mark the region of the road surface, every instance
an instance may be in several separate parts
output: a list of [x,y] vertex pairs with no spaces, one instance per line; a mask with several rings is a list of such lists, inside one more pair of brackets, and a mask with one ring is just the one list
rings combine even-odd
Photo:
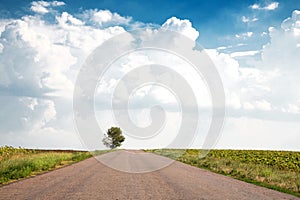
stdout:
[[[91,158],[84,161],[47,173],[19,181],[0,187],[0,199],[12,199],[16,200],[21,199],[26,199],[30,200],[37,199],[41,200],[45,199],[49,200],[54,199],[116,199],[120,200],[125,199],[152,199],[156,200],[161,199],[215,199],[228,199],[233,200],[252,199],[250,200],[269,199],[300,199],[293,196],[250,184],[194,167],[178,162],[174,162],[170,165],[162,169],[146,173],[128,173],[119,171],[108,167],[94,158]],[[116,161],[113,163],[123,165],[125,170],[138,170],[137,164],[141,168],[145,168],[144,162],[149,163],[162,159],[162,163],[166,162],[165,158],[152,154],[140,152],[141,151],[119,151]],[[107,160],[108,154],[99,158],[103,158]],[[145,159],[141,162],[142,155],[145,155]],[[148,158],[152,160],[145,160]]]

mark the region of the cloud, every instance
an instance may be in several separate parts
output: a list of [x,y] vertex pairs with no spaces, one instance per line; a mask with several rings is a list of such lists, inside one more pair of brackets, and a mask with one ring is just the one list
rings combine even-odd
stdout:
[[278,107],[285,108],[287,111],[290,103],[299,107],[300,93],[294,91],[300,91],[300,82],[296,75],[300,73],[299,67],[300,59],[300,51],[297,46],[300,42],[300,36],[299,32],[300,28],[300,12],[296,10],[292,13],[292,17],[288,18],[289,19],[283,21],[281,28],[269,28],[270,43],[269,43],[263,47],[261,61],[254,63],[258,69],[260,69],[263,71],[274,71],[277,75],[272,78],[269,82],[271,90],[267,95],[271,103],[276,105]]
[[257,50],[254,51],[250,51],[236,52],[231,53],[230,56],[234,58],[235,57],[251,56],[253,56],[261,52]]
[[238,38],[246,39],[247,38],[252,37],[253,33],[254,32],[245,32],[247,33],[236,34],[235,37]]
[[251,9],[258,10],[276,10],[274,9],[278,8],[279,4],[278,2],[273,2],[265,6],[262,6],[258,4],[254,4],[250,6]]
[[[292,13],[292,16],[283,21],[280,28],[269,27],[269,32],[270,42],[261,48],[263,49],[252,51],[234,52],[229,55],[234,59],[245,56],[244,61],[248,62],[249,66],[244,68],[240,66],[237,68],[239,76],[237,84],[239,88],[228,87],[231,91],[235,91],[238,95],[243,109],[248,110],[260,110],[270,114],[264,114],[262,117],[271,119],[273,115],[281,116],[281,120],[297,119],[300,106],[300,93],[294,91],[300,91],[300,84],[299,79],[295,77],[300,73],[298,66],[300,54],[298,46],[300,42],[299,26],[300,20],[300,12],[296,10]],[[251,56],[256,56],[260,55],[259,59],[251,62]],[[255,116],[259,119],[259,114]],[[285,113],[289,113],[290,115],[285,115]],[[247,111],[243,114],[247,115]],[[253,116],[249,112],[249,116]]]
[[52,3],[51,1],[51,5],[57,7],[57,6],[61,6],[65,5],[65,3],[61,1],[53,1]]
[[[68,48],[54,43],[49,36],[54,30],[43,24],[38,25],[37,22],[38,18],[26,17],[22,20],[13,21],[5,26],[5,30],[2,32],[0,40],[3,46],[3,51],[1,55],[0,70],[3,72],[0,79],[2,92],[12,95],[22,94],[24,96],[40,96],[55,95],[59,96],[64,94],[71,93],[72,89],[72,84],[64,73],[68,70],[71,65],[75,64],[76,60],[72,55]],[[65,92],[60,93],[61,89]]]
[[183,20],[181,20],[175,17],[172,17],[168,19],[162,26],[163,29],[166,29],[178,32],[186,36],[195,41],[199,36],[199,33],[196,29],[192,27],[192,23],[188,20],[187,19]]
[[242,22],[246,23],[258,21],[259,19],[255,17],[254,18],[250,18],[243,16],[242,17]]
[[[126,28],[135,24],[131,17],[122,16],[107,10],[85,10],[73,15],[67,12],[50,12],[57,6],[63,6],[63,2],[54,2],[36,1],[31,4],[31,9],[34,14],[17,19],[1,20],[0,35],[0,101],[1,109],[0,120],[2,124],[0,131],[0,144],[9,144],[33,147],[83,148],[75,133],[72,112],[72,99],[74,84],[78,71],[89,54],[98,46],[111,37],[125,32]],[[298,67],[300,62],[300,11],[295,10],[290,17],[283,22],[280,28],[269,28],[268,33],[270,41],[260,49],[249,51],[239,51],[228,53],[219,52],[233,46],[205,50],[216,66],[225,87],[228,122],[225,126],[224,136],[219,145],[223,147],[247,148],[281,148],[288,149],[290,143],[294,150],[297,146],[295,141],[299,141],[299,122],[293,122],[299,119],[300,105],[300,86],[299,77],[300,71]],[[134,67],[146,63],[150,63],[155,59],[166,65],[177,67],[183,76],[187,77],[193,87],[198,91],[202,92],[200,109],[204,110],[211,106],[209,93],[206,88],[205,82],[201,81],[179,61],[165,54],[155,55],[140,53],[128,58],[112,74],[98,89],[101,96],[96,99],[96,109],[111,102],[109,94],[119,78]],[[143,101],[134,105],[142,107],[147,104],[163,102],[172,106],[174,101],[169,93],[163,93],[162,89],[152,88],[146,88],[137,92],[133,102]],[[199,37],[199,33],[189,20],[172,17],[158,28],[173,30],[185,35],[194,41]],[[263,7],[257,4],[253,9],[272,10],[279,5],[274,3]],[[253,37],[253,31],[235,35],[239,39],[245,39]],[[45,13],[51,14],[54,20],[48,22],[39,15]],[[248,67],[241,66],[239,58],[244,56]],[[169,128],[176,132],[172,127],[180,122],[172,120]],[[245,17],[241,19],[246,23],[256,19]],[[271,134],[277,135],[272,137],[272,144],[266,144]],[[290,136],[286,138],[279,132],[290,132]],[[260,59],[251,61],[250,57],[261,55]],[[255,139],[259,136],[264,135],[263,139]],[[106,120],[105,114],[102,118],[102,122]]]
[[31,8],[30,8],[33,12],[40,13],[47,13],[49,12],[47,8],[45,8],[49,5],[48,3],[43,1],[44,2],[33,2]]
[[49,7],[56,7],[65,5],[65,3],[60,1],[54,1],[50,2],[44,1],[33,1],[31,4],[31,8],[30,6],[31,11],[38,13],[44,14],[49,12]]
[[112,13],[111,11],[107,10],[101,10],[96,9],[92,10],[87,10],[83,12],[82,16],[85,21],[89,24],[94,25],[92,26],[107,27],[114,26],[118,25],[129,26],[131,22],[134,24],[131,17],[125,17],[121,16],[117,13]]
[[231,47],[221,46],[216,48],[218,49],[216,50],[224,50],[229,48]]
[[67,12],[63,12],[61,16],[57,17],[56,18],[58,22],[61,26],[63,26],[69,23],[69,24],[73,25],[78,26],[84,25],[84,22],[74,17],[68,13]]
[[[214,62],[218,69],[223,81],[225,89],[228,112],[226,113],[230,116],[236,116],[237,113],[243,113],[243,116],[260,119],[279,120],[286,121],[299,119],[300,99],[300,93],[294,91],[300,91],[300,84],[299,80],[296,76],[300,73],[298,66],[300,55],[299,45],[300,43],[300,36],[299,32],[300,28],[300,12],[295,10],[290,18],[285,19],[279,28],[270,27],[268,34],[270,38],[270,42],[258,50],[233,52],[229,54],[225,53],[217,53],[225,48],[224,47],[214,50],[209,50],[209,55]],[[253,33],[244,33],[239,35],[240,38],[252,36]],[[247,63],[246,68],[242,63]],[[260,112],[265,114],[258,114]]]
[[[54,102],[50,100],[45,100],[36,98],[28,97],[18,97],[18,98],[11,96],[1,96],[1,101],[0,99],[2,105],[7,105],[2,109],[2,113],[0,116],[1,121],[3,124],[0,129],[0,135],[6,132],[19,132],[20,130],[27,131],[35,131],[40,129],[46,125],[49,122],[54,119],[55,119],[56,113],[54,106]],[[6,114],[10,112],[10,115]]]
[[[79,69],[88,55],[99,45],[104,41],[117,34],[124,32],[124,28],[117,26],[112,26],[100,29],[98,27],[86,26],[83,19],[79,19],[66,12],[60,13],[54,13],[56,21],[52,22],[44,21],[40,16],[36,15],[24,16],[20,19],[14,20],[5,20],[1,21],[0,48],[1,46],[0,59],[0,90],[1,112],[0,119],[3,123],[0,129],[0,145],[11,144],[16,146],[23,145],[27,147],[42,147],[82,148],[74,129],[72,109],[72,101],[74,82]],[[53,6],[59,6],[63,3],[55,2],[37,2],[46,8]],[[9,135],[16,138],[13,140],[9,139]],[[32,142],[33,134],[37,139]],[[47,137],[49,140],[47,144]]]
[[270,102],[267,101],[263,99],[264,100],[256,101],[254,103],[255,107],[259,109],[259,110],[268,111],[272,110],[272,106],[271,106]]
[[[282,22],[281,27],[285,32],[294,32],[292,33],[296,36],[299,36],[300,34],[300,23],[299,25],[300,17],[300,12],[299,10],[295,10],[294,12],[293,10],[292,16],[286,19]],[[274,30],[271,27],[270,31]]]

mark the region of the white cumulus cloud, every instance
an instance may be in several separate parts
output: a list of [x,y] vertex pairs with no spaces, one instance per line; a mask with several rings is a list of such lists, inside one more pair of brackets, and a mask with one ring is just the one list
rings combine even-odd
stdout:
[[[86,58],[92,50],[104,41],[117,34],[124,32],[124,28],[117,26],[112,26],[100,29],[98,27],[86,26],[83,19],[79,19],[66,12],[55,14],[56,21],[51,23],[46,22],[38,15],[25,16],[20,19],[14,20],[5,20],[1,21],[0,48],[1,46],[0,59],[0,80],[1,112],[0,119],[3,123],[0,130],[0,137],[1,145],[10,144],[18,146],[21,145],[35,147],[55,147],[57,143],[61,148],[82,148],[78,139],[75,133],[72,112],[72,100],[74,84],[78,70],[81,66]],[[59,6],[64,4],[57,2],[39,2],[33,5],[38,4],[47,8],[51,6]],[[34,143],[30,141],[34,134],[37,139]],[[16,136],[14,140],[9,140],[9,135]],[[35,145],[39,137],[40,143]]]
[[249,30],[249,32],[238,34],[235,35],[236,38],[241,38],[245,39],[251,37],[252,37],[253,33],[254,32],[250,32]]
[[125,17],[121,16],[117,13],[112,13],[111,11],[107,10],[101,10],[96,9],[92,10],[88,10],[84,12],[82,16],[83,16],[84,19],[95,26],[96,25],[100,26],[101,27],[107,27],[117,25],[129,25],[129,24],[132,20],[132,18],[130,17]]
[[31,3],[31,7],[30,9],[34,12],[44,14],[49,12],[49,7],[54,7],[61,6],[65,5],[65,3],[60,1],[54,1],[50,2],[44,1],[34,1]]
[[239,57],[248,56],[252,56],[257,54],[261,51],[256,50],[254,51],[248,51],[238,52],[234,52],[229,55],[232,57]]
[[258,21],[259,19],[255,17],[254,18],[250,18],[245,16],[242,16],[242,22],[246,23]]
[[183,20],[181,20],[175,17],[172,17],[168,19],[162,26],[163,29],[166,29],[178,32],[186,36],[195,41],[199,36],[199,32],[193,27],[192,28],[192,23],[188,20],[187,19]]
[[264,6],[262,6],[258,4],[254,4],[249,7],[255,10],[276,10],[274,9],[278,8],[279,4],[278,2],[273,2]]

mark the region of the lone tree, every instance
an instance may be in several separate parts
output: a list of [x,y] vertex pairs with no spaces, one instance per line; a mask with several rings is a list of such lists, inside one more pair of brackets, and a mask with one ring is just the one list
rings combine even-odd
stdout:
[[108,129],[107,134],[104,134],[104,137],[102,141],[104,145],[111,149],[113,149],[122,145],[120,144],[125,141],[125,137],[122,134],[122,132],[120,128],[118,127],[110,127],[112,128]]

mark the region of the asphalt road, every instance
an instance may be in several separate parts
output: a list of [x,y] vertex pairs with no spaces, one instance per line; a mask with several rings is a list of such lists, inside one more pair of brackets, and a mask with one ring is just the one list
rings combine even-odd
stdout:
[[[300,199],[296,197],[240,181],[224,176],[216,174],[178,162],[174,162],[167,167],[154,171],[146,173],[132,173],[122,172],[108,167],[97,160],[98,159],[105,163],[112,159],[110,166],[132,172],[141,172],[154,169],[165,164],[170,164],[171,161],[165,158],[151,154],[138,151],[121,151],[116,154],[106,154],[99,157],[97,159],[93,158],[50,172],[30,178],[19,181],[0,187],[0,199],[26,199],[30,200],[37,199],[88,199],[150,199],[215,199],[236,199],[240,200],[245,199],[257,200],[262,199],[266,200],[271,199]],[[156,165],[157,161],[160,165]]]

